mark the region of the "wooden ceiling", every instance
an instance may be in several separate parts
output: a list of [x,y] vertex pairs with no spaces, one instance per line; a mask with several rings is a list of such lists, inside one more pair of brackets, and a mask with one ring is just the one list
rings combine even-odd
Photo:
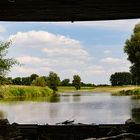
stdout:
[[103,20],[124,19],[140,18],[140,4],[139,0],[1,0],[0,3],[0,21],[52,21],[86,21]]

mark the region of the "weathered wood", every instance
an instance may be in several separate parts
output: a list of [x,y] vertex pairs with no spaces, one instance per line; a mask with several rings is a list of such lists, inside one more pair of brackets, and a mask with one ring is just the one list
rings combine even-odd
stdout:
[[80,21],[101,20],[122,19],[139,18],[140,18],[140,14],[139,10],[140,4],[138,0],[1,0],[0,7],[0,20],[3,21]]
[[[4,120],[4,124],[3,121],[0,125],[0,140],[82,140],[90,138],[98,139],[97,140],[104,139],[111,140],[111,138],[117,140],[123,138],[133,138],[137,140],[139,140],[140,138],[140,124],[133,124],[129,125],[123,124],[118,124],[90,125],[38,125],[14,124],[7,124]],[[111,130],[114,127],[116,127],[117,133],[110,136],[108,135]],[[119,131],[121,130],[125,130],[125,132],[123,131]]]

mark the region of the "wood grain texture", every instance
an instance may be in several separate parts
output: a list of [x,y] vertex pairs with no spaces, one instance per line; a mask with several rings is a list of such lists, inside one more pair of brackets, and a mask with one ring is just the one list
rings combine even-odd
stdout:
[[140,2],[137,0],[1,0],[0,5],[0,20],[3,21],[83,21],[102,20],[123,19],[125,19],[140,18]]

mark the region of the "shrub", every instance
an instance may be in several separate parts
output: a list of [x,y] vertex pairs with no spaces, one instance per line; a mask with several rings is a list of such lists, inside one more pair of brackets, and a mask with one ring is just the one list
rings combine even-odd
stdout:
[[36,79],[32,81],[32,85],[34,86],[38,86],[45,87],[46,86],[46,82],[44,78],[45,77],[36,77]]

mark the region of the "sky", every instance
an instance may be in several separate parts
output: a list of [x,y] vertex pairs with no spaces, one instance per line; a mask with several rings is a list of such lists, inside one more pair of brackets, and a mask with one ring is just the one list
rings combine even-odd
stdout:
[[123,51],[126,39],[129,39],[133,31],[135,24],[139,23],[140,19],[135,19],[131,20],[123,20],[103,21],[73,22],[75,23],[67,22],[0,22],[0,40],[3,41],[12,40],[12,44],[9,49],[7,57],[14,58],[18,60],[22,65],[15,65],[8,74],[7,76],[18,77],[30,76],[33,72],[41,76],[47,76],[50,71],[56,72],[60,77],[61,80],[68,78],[72,80],[73,76],[79,74],[83,82],[89,83],[100,84],[110,84],[109,78],[112,73],[118,72],[129,71],[130,63],[127,59],[127,55]]

